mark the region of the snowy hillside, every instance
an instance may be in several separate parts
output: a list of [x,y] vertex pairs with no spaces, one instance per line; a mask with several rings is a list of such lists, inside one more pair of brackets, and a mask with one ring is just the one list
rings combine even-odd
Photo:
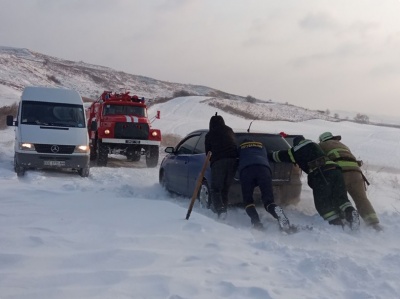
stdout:
[[[176,92],[183,91],[193,95],[208,96],[207,104],[221,108],[225,111],[250,119],[301,121],[315,119],[319,119],[335,121],[346,119],[352,120],[357,112],[339,112],[340,119],[334,117],[334,113],[328,115],[323,111],[310,110],[285,103],[267,102],[259,100],[255,103],[249,102],[243,97],[203,86],[167,82],[141,76],[124,73],[107,67],[88,64],[81,61],[77,62],[65,60],[24,49],[5,47],[0,46],[0,107],[13,104],[18,101],[23,88],[28,85],[61,86],[77,90],[85,98],[96,99],[105,90],[109,90],[121,92],[127,90],[149,99],[171,98]],[[382,116],[370,116],[370,122],[400,125],[400,120],[395,118],[382,118]]]
[[[219,298],[242,299],[284,299],[289,298],[328,299],[398,299],[400,292],[400,241],[398,234],[400,227],[400,148],[398,144],[399,129],[357,124],[350,122],[330,122],[322,120],[311,120],[302,122],[268,121],[257,120],[252,123],[252,131],[299,133],[315,140],[321,132],[328,130],[342,135],[343,141],[351,147],[353,152],[365,162],[364,171],[371,184],[368,189],[368,194],[380,218],[384,231],[379,233],[369,229],[363,223],[359,232],[344,231],[340,228],[329,226],[315,211],[311,191],[303,176],[303,187],[300,204],[284,208],[292,223],[314,226],[312,230],[290,235],[281,234],[274,220],[260,208],[260,216],[267,229],[265,234],[251,232],[249,217],[240,209],[230,209],[226,221],[218,221],[214,214],[196,204],[189,220],[184,220],[190,199],[169,196],[158,183],[158,168],[148,169],[143,161],[124,163],[111,159],[110,167],[92,167],[89,178],[81,178],[75,173],[36,170],[27,172],[24,178],[18,179],[12,167],[14,133],[12,127],[0,132],[0,182],[2,194],[0,200],[0,298],[5,299],[39,299],[102,298],[200,299]],[[208,127],[209,118],[217,111],[234,130],[246,130],[250,122],[203,103],[209,97],[189,97],[176,99],[150,107],[149,115],[161,110],[161,119],[154,122],[154,126],[162,129],[163,134],[176,134],[183,136],[192,130]]]
[[[198,95],[215,95],[219,94],[229,96],[228,94],[208,87],[167,82],[141,76],[129,74],[105,67],[85,63],[81,61],[77,62],[65,60],[49,56],[26,49],[13,48],[0,46],[0,88],[8,90],[15,90],[22,91],[23,87],[29,85],[62,86],[74,89],[80,92],[82,96],[95,99],[105,90],[122,91],[129,90],[147,98],[171,97],[175,91],[185,90],[191,94]],[[0,99],[1,105],[4,99]]]

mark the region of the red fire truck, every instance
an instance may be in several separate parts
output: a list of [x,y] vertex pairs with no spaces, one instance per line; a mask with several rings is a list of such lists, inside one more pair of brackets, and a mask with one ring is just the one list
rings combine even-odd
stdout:
[[[88,127],[90,142],[90,156],[91,160],[97,160],[97,166],[107,166],[108,154],[116,154],[125,155],[129,161],[139,161],[142,155],[145,156],[147,167],[157,167],[159,156],[159,148],[161,140],[161,133],[159,129],[153,129],[147,113],[147,106],[144,98],[140,98],[135,95],[131,96],[129,92],[121,93],[114,93],[111,91],[104,91],[96,101],[92,103],[88,110]],[[154,119],[160,119],[160,112],[158,111]]]

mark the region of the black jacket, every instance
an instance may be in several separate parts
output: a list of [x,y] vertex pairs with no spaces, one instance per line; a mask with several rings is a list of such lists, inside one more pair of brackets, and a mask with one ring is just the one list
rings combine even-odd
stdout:
[[233,131],[230,127],[226,125],[222,117],[217,115],[211,117],[209,125],[209,131],[205,137],[205,149],[207,154],[211,150],[212,154],[210,162],[212,164],[214,162],[224,158],[237,158],[237,149],[235,136]]
[[308,174],[318,168],[337,167],[339,166],[329,159],[325,154],[318,144],[307,139],[306,139],[299,142],[298,144],[287,150],[283,150],[274,152],[268,154],[270,158],[276,162],[291,162],[297,164],[304,172]]

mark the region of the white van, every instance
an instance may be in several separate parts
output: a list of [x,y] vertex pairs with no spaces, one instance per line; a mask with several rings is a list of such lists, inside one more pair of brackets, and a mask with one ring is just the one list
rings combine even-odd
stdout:
[[7,116],[7,126],[16,126],[15,131],[15,144],[14,169],[18,176],[23,176],[26,170],[32,168],[70,168],[77,171],[83,177],[89,176],[89,143],[85,112],[82,99],[78,92],[69,89],[59,88],[37,87],[26,87],[23,91],[18,109],[18,114],[15,121],[12,115]]

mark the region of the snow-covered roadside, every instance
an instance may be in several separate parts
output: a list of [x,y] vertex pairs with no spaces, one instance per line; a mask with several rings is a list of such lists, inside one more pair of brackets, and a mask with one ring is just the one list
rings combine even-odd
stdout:
[[[149,169],[141,166],[92,168],[89,178],[81,178],[78,174],[49,171],[28,171],[25,178],[18,179],[12,169],[13,133],[12,127],[1,132],[0,151],[0,287],[1,299],[22,298],[166,298],[170,299],[201,298],[398,298],[400,266],[399,216],[400,206],[397,138],[391,129],[349,124],[345,126],[319,121],[301,123],[268,123],[254,122],[252,128],[260,130],[266,127],[271,131],[301,132],[315,140],[321,131],[329,130],[342,135],[349,145],[369,164],[377,166],[368,168],[366,174],[371,183],[368,192],[386,230],[381,233],[369,230],[363,224],[359,233],[346,232],[328,225],[316,214],[309,189],[304,183],[301,204],[285,208],[293,223],[312,224],[315,229],[288,236],[281,234],[270,216],[262,211],[262,219],[268,229],[264,235],[253,234],[249,227],[249,220],[242,210],[230,210],[226,222],[217,221],[212,213],[196,205],[189,220],[184,220],[189,201],[180,197],[171,197],[158,185],[158,168]],[[163,131],[183,135],[192,130],[208,126],[209,117],[215,113],[215,108],[182,100],[173,114],[170,106],[151,107],[161,110],[162,119],[158,123]],[[248,121],[220,112],[228,124],[236,128],[248,128]]]

